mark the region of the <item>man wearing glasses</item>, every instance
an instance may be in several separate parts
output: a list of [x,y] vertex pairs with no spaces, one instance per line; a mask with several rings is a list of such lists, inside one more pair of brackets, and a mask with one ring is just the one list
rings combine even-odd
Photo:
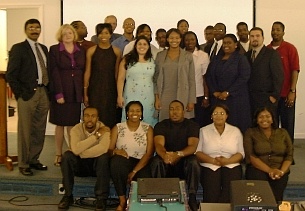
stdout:
[[27,37],[25,41],[14,45],[10,51],[6,77],[9,84],[16,97],[18,109],[18,164],[20,173],[26,176],[34,175],[31,169],[40,170],[47,170],[47,166],[40,163],[38,159],[43,148],[44,143],[47,117],[49,106],[49,101],[47,93],[47,88],[49,80],[47,70],[47,62],[48,52],[47,47],[37,42],[38,39],[41,32],[41,27],[40,22],[36,19],[30,19],[26,21],[24,29]]
[[209,54],[210,58],[210,62],[217,54],[218,56],[219,51],[222,51],[222,42],[224,37],[226,33],[226,28],[225,24],[221,23],[217,23],[214,27],[213,31],[214,37],[214,43],[212,43],[206,46],[205,48],[205,52]]
[[123,27],[124,31],[123,35],[116,39],[111,43],[112,45],[117,47],[121,50],[121,54],[123,54],[124,47],[131,41],[134,40],[134,36],[133,34],[135,27],[135,21],[131,18],[126,18],[123,23]]

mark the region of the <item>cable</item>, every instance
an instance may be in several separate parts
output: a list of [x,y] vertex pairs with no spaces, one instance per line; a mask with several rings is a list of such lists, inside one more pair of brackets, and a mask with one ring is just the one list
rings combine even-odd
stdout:
[[158,202],[159,206],[165,209],[165,211],[167,211],[167,207],[163,205],[163,204],[161,199],[157,199],[157,204]]
[[25,202],[29,200],[29,197],[25,196],[16,196],[8,200],[6,200],[0,199],[0,201],[6,201],[10,204],[16,206],[35,206],[50,205],[58,205],[56,204],[16,204],[18,201],[18,203],[21,202]]
[[[4,201],[7,202],[12,205],[17,206],[25,207],[34,206],[42,206],[53,205],[58,206],[58,203],[54,204],[50,203],[32,204],[17,204],[20,203],[25,202],[29,200],[29,197],[27,196],[15,196],[10,199],[6,200],[4,199],[0,199],[0,201]],[[96,205],[96,198],[90,197],[80,197],[79,199],[75,200],[75,202],[71,205],[70,206],[83,208],[84,209],[94,210]],[[118,206],[119,204],[119,202],[118,198],[108,198],[107,201],[107,208],[114,208]]]

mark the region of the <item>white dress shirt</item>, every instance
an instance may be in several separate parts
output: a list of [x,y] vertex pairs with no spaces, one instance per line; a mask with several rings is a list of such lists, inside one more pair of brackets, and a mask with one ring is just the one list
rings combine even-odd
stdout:
[[[221,136],[215,127],[213,123],[200,129],[199,141],[198,146],[196,152],[200,151],[208,155],[213,158],[221,156],[228,158],[237,153],[241,153],[243,157],[245,156],[244,152],[243,143],[243,136],[238,128],[227,123],[225,123],[225,128]],[[214,171],[215,171],[221,167],[210,163],[200,163],[200,165],[209,168]],[[225,166],[229,168],[233,168],[241,164],[239,163],[234,163]]]
[[193,53],[193,58],[195,69],[196,90],[196,97],[199,97],[204,96],[203,77],[203,75],[205,75],[207,68],[209,64],[209,58],[208,54],[202,51],[203,50],[198,50],[196,47]]

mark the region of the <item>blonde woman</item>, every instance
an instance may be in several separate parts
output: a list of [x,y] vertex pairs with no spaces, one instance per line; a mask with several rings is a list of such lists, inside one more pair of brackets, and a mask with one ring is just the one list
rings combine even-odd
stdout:
[[76,45],[77,38],[77,34],[74,28],[68,24],[64,24],[59,29],[56,35],[56,37],[59,43],[50,47],[49,57],[50,85],[51,96],[50,115],[50,122],[56,125],[55,132],[56,157],[53,165],[59,166],[61,162],[62,148],[64,137],[64,127],[67,126],[68,134],[69,134],[72,127],[80,122],[81,105],[83,94],[83,76],[85,68],[85,53],[84,49],[80,48]]

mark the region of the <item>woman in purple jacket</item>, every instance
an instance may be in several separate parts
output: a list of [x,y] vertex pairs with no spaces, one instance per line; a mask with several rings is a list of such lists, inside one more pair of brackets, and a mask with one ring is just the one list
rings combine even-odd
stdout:
[[83,94],[83,75],[85,67],[85,53],[84,49],[80,48],[76,45],[77,38],[77,34],[74,28],[70,24],[65,24],[60,27],[57,33],[56,37],[59,43],[50,47],[49,58],[50,86],[51,94],[50,117],[49,121],[56,125],[55,132],[56,157],[53,165],[60,166],[61,160],[62,148],[64,137],[64,127],[67,126],[68,136],[72,127],[80,121],[81,109],[81,105]]

